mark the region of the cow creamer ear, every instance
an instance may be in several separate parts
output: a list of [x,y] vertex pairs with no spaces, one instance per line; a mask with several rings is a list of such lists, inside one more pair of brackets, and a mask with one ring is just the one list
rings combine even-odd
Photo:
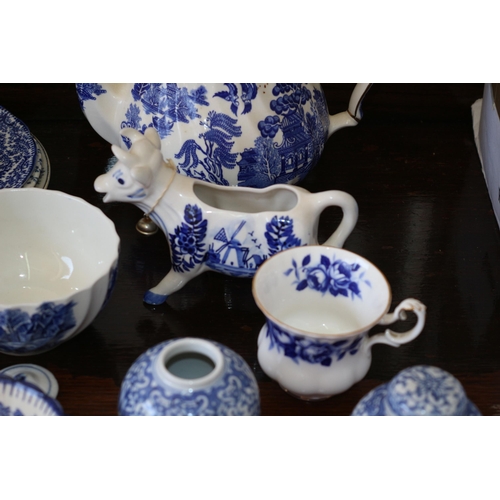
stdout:
[[113,153],[117,158],[120,161],[124,164],[127,165],[133,161],[133,155],[127,151],[126,151],[122,149],[118,146],[116,145],[112,145],[111,148]]
[[151,183],[153,177],[152,172],[150,168],[146,166],[136,166],[131,169],[131,175],[133,179],[137,181],[145,187],[149,187]]
[[129,127],[130,128],[125,128],[120,131],[121,135],[131,140],[132,143],[134,143],[143,139],[145,139],[144,138],[143,134],[139,131]]
[[153,127],[149,127],[145,130],[144,135],[157,149],[161,149],[161,140],[157,131]]

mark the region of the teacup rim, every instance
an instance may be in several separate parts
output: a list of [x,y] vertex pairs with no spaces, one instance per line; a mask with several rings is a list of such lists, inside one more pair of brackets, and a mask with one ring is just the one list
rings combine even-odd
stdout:
[[[98,275],[94,281],[84,288],[72,291],[57,298],[52,300],[48,300],[19,302],[12,304],[5,303],[0,301],[0,310],[16,309],[20,308],[25,309],[35,309],[41,304],[48,302],[58,304],[67,303],[77,296],[84,292],[92,290],[93,286],[108,275],[111,269],[114,269],[118,264],[120,245],[120,238],[116,229],[114,222],[98,207],[92,204],[80,197],[69,194],[63,191],[47,189],[43,190],[39,188],[34,187],[30,188],[8,188],[0,190],[0,197],[2,197],[2,193],[8,192],[29,193],[27,192],[46,193],[39,196],[52,196],[52,194],[70,199],[90,208],[90,210],[94,211],[104,217],[111,230],[114,237],[116,246],[114,250],[112,259],[110,259],[110,264],[109,269],[103,269],[102,273]],[[25,193],[20,196],[26,196]]]
[[[318,244],[316,245],[305,245],[291,248],[278,252],[265,261],[257,270],[252,280],[252,294],[258,308],[262,311],[266,318],[266,320],[270,320],[280,327],[297,335],[320,339],[343,339],[358,336],[368,331],[379,323],[385,314],[389,311],[392,300],[392,290],[390,284],[385,275],[374,263],[365,257],[355,252],[343,248],[333,247]],[[282,321],[269,312],[259,299],[256,289],[256,284],[259,274],[262,274],[262,269],[272,260],[287,253],[292,253],[300,251],[300,249],[329,249],[343,252],[361,259],[368,263],[380,274],[387,286],[388,293],[386,306],[378,317],[369,324],[355,330],[345,333],[320,333],[312,332],[300,329],[287,324]]]

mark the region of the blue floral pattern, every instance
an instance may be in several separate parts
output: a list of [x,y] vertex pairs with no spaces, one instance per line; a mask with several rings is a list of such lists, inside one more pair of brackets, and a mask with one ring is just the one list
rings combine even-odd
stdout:
[[181,225],[176,227],[173,234],[169,232],[169,239],[172,252],[172,267],[177,272],[187,272],[203,261],[205,254],[205,245],[203,242],[205,238],[207,230],[207,220],[203,218],[201,209],[196,205],[187,204],[185,208],[184,213],[184,221]]
[[96,97],[107,92],[100,84],[96,83],[77,83],[76,88],[80,106],[83,112],[84,108],[84,102],[88,100],[96,100]]
[[52,302],[46,302],[40,305],[32,316],[20,309],[7,309],[0,312],[0,351],[19,354],[44,349],[48,349],[58,344],[66,332],[75,327],[76,323],[73,310],[77,303],[70,301],[69,303],[56,305]]
[[294,232],[293,221],[289,216],[280,217],[274,216],[270,222],[266,224],[266,230],[265,235],[269,249],[269,256],[284,250],[294,247],[303,245],[302,244],[301,240],[295,236]]
[[249,241],[249,246],[244,245],[238,238],[238,234],[244,230],[248,221],[244,220],[233,230],[218,226],[208,231],[208,221],[203,216],[202,209],[195,205],[187,204],[184,210],[184,221],[179,225],[175,227],[174,232],[168,234],[172,257],[172,266],[175,272],[189,272],[202,262],[212,269],[229,275],[243,277],[250,277],[254,275],[257,269],[268,257],[288,248],[302,245],[302,241],[294,233],[293,219],[288,216],[275,216],[266,224],[265,243],[258,238],[253,227],[247,229],[244,238]]
[[352,264],[339,259],[332,259],[322,254],[318,263],[311,264],[311,255],[309,254],[304,257],[300,266],[292,258],[292,267],[287,270],[284,274],[288,276],[294,272],[295,280],[296,290],[300,291],[308,288],[321,292],[323,295],[329,293],[334,296],[342,295],[342,296],[354,298],[362,298],[360,287],[361,283],[371,286],[370,282],[364,278],[364,271],[357,262]]
[[322,366],[329,367],[333,361],[340,361],[348,354],[352,356],[358,352],[363,338],[363,334],[354,338],[344,339],[331,342],[321,341],[305,337],[294,335],[282,329],[272,321],[268,320],[267,325],[266,337],[269,338],[269,350],[275,349],[280,353],[297,363],[301,361],[313,364],[318,364]]

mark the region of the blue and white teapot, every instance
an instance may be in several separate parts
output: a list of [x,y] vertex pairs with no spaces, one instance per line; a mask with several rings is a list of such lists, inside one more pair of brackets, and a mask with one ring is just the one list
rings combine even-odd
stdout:
[[279,183],[293,184],[302,180],[318,161],[328,138],[340,128],[356,125],[361,118],[361,103],[371,84],[357,84],[353,91],[347,111],[329,116],[326,100],[320,84],[240,83],[162,83],[106,84],[77,83],[76,88],[82,110],[95,131],[109,143],[117,145],[129,145],[121,134],[123,128],[133,128],[142,132],[149,127],[155,127],[161,139],[161,150],[165,159],[171,158],[176,160],[178,172],[187,176],[216,184],[260,188]]

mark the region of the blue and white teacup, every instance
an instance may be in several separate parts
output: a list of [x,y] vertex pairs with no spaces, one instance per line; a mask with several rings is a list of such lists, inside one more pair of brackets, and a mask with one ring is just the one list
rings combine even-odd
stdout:
[[[420,301],[410,298],[401,302],[392,313],[388,313],[391,302],[391,288],[382,272],[368,260],[347,250],[322,246],[304,246],[290,249],[276,254],[261,265],[253,280],[253,297],[267,320],[258,337],[258,360],[265,373],[280,384],[284,390],[301,399],[308,400],[321,400],[345,391],[365,376],[371,365],[371,347],[378,342],[396,347],[414,340],[421,332],[425,324],[426,308]],[[411,311],[417,316],[416,324],[408,331],[399,334],[387,328],[384,333],[368,336],[369,330],[376,325],[390,325],[399,319],[406,320],[406,311]]]

